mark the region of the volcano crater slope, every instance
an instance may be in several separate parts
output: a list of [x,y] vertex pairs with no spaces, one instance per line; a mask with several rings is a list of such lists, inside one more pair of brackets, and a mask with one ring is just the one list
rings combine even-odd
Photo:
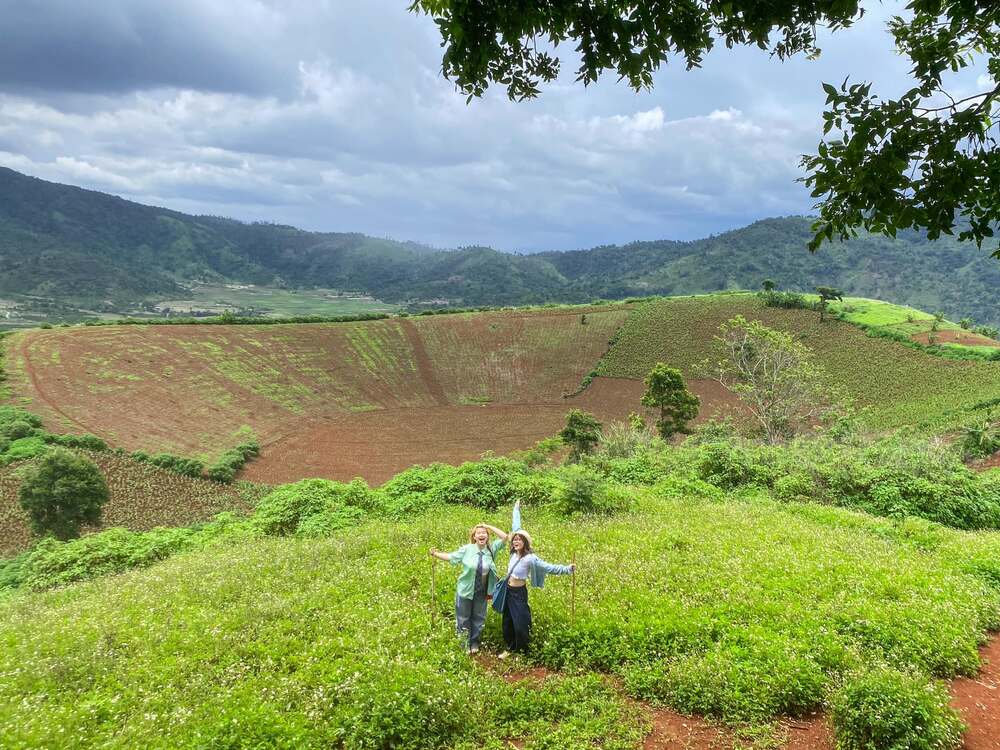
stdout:
[[210,459],[236,443],[248,427],[257,435],[264,450],[246,476],[261,482],[288,481],[308,476],[348,479],[358,475],[377,483],[415,462],[457,462],[477,458],[485,451],[505,452],[524,447],[559,430],[566,412],[575,405],[595,412],[603,419],[621,419],[639,407],[641,381],[608,377],[578,396],[568,397],[596,365],[630,312],[628,304],[606,306],[470,313],[333,324],[198,326],[116,326],[48,329],[19,333],[8,344],[8,365],[15,394],[54,431],[90,432],[129,450],[162,451]]
[[[766,308],[751,294],[724,294],[588,307],[543,308],[411,317],[349,323],[270,325],[177,325],[60,328],[20,332],[7,342],[7,369],[15,399],[41,415],[50,431],[90,432],[129,450],[163,451],[210,460],[240,441],[249,427],[259,438],[263,454],[245,470],[244,477],[267,484],[314,476],[344,480],[359,476],[378,484],[414,463],[471,461],[487,451],[503,454],[557,433],[571,407],[586,409],[607,423],[641,410],[642,378],[658,360],[679,368],[703,402],[699,420],[733,410],[735,398],[715,382],[699,379],[721,323],[738,314],[788,332],[814,350],[830,388],[850,396],[874,431],[913,428],[928,434],[957,429],[984,405],[1000,400],[1000,362],[960,361],[932,355],[887,339],[873,338],[849,322],[820,319],[814,311]],[[597,375],[582,392],[580,387],[590,373]]]

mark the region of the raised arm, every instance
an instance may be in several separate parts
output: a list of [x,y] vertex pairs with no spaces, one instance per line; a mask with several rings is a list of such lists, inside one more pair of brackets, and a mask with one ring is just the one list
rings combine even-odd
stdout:
[[497,536],[501,541],[507,541],[509,534],[498,528],[488,524],[482,523],[478,525],[480,525],[486,528],[491,532]]

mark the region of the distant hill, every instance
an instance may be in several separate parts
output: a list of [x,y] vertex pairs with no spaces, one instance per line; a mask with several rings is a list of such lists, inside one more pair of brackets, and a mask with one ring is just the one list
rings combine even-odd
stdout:
[[931,310],[942,310],[951,318],[970,316],[981,322],[1000,324],[1000,262],[984,251],[948,238],[932,243],[912,232],[893,240],[867,235],[808,254],[809,220],[803,217],[767,219],[734,231],[691,242],[661,241],[597,247],[590,250],[513,255],[478,246],[446,251],[353,233],[315,233],[279,225],[191,215],[135,203],[101,193],[49,182],[0,167],[0,295],[36,295],[85,304],[108,300],[119,306],[177,295],[183,282],[224,280],[299,287],[316,286],[363,291],[389,302],[444,300],[460,305],[573,302],[651,294],[686,294],[737,288],[757,288],[764,277],[774,279],[781,288],[809,290],[820,284],[836,286],[853,295],[878,298]]

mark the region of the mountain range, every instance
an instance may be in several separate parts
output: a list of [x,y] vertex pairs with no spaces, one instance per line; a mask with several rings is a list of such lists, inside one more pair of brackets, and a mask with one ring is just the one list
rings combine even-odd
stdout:
[[0,167],[0,295],[31,295],[84,305],[97,303],[122,307],[182,294],[185,282],[224,281],[295,287],[321,287],[364,292],[390,303],[415,303],[441,299],[460,306],[571,302],[656,294],[689,294],[739,288],[758,288],[763,278],[773,279],[779,288],[809,292],[817,285],[836,286],[852,296],[872,297],[944,312],[952,319],[969,316],[979,322],[1000,324],[1000,260],[989,256],[995,247],[980,249],[949,237],[931,242],[916,233],[904,232],[895,239],[865,234],[844,243],[829,244],[813,255],[806,250],[811,225],[807,216],[764,219],[743,228],[699,240],[638,242],[583,250],[516,255],[482,247],[439,250],[415,243],[380,239],[356,233],[317,233],[269,223],[247,223],[214,216],[195,216],[132,202],[115,196],[42,180]]

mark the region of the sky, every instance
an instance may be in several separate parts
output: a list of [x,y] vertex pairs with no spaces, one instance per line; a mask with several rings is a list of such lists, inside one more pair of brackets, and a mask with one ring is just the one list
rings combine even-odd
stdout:
[[[639,240],[699,238],[767,217],[809,213],[814,201],[800,182],[799,155],[813,151],[821,135],[822,81],[867,80],[883,96],[909,88],[906,61],[894,53],[884,20],[900,6],[890,1],[875,6],[855,28],[822,38],[820,59],[781,62],[756,49],[715,49],[695,72],[672,60],[657,76],[653,91],[635,93],[611,74],[586,89],[573,81],[573,60],[564,61],[565,75],[534,101],[511,103],[500,88],[471,103],[440,75],[441,43],[432,19],[407,12],[407,0],[93,0],[37,0],[5,4],[0,24],[0,167],[186,212],[288,224],[315,231],[357,232],[444,247],[485,245],[508,251],[566,250]],[[981,74],[974,70],[957,78],[953,92],[973,91]]]

